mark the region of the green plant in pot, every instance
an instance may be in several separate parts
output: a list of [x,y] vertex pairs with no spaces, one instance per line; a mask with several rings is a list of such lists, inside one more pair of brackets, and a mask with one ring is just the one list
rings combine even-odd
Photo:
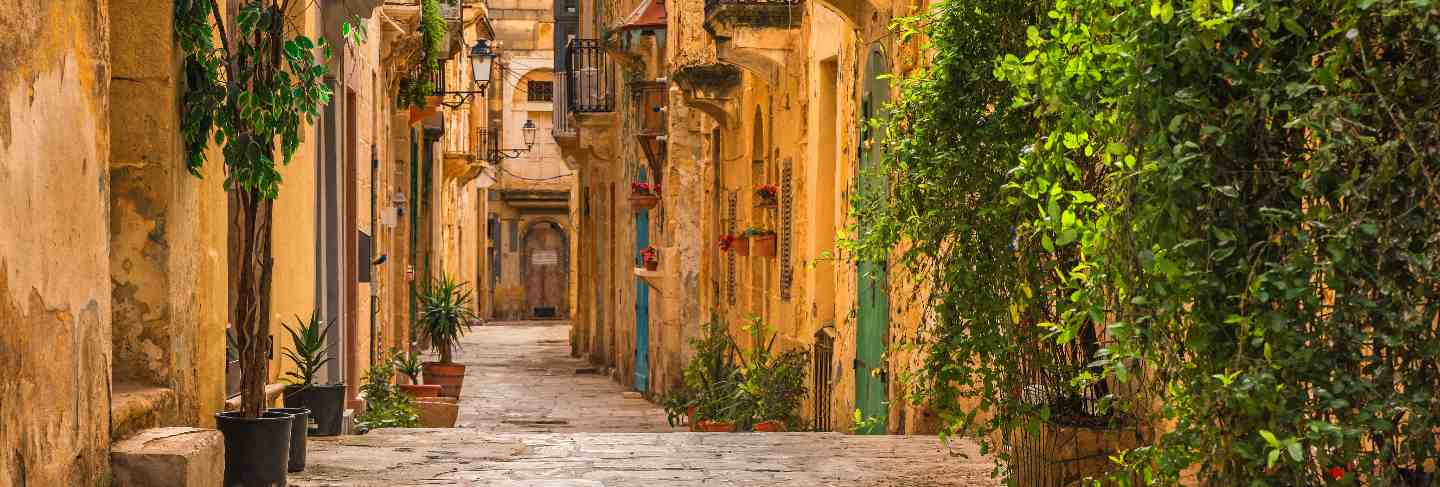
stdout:
[[663,400],[671,425],[678,425],[680,417],[687,417],[691,429],[696,431],[727,432],[735,428],[735,401],[738,369],[736,363],[736,346],[722,322],[714,320],[704,326],[704,335],[689,341],[696,354],[686,365],[683,372],[683,387]]
[[429,397],[435,397],[440,395],[442,387],[438,385],[421,383],[423,367],[419,352],[412,351],[407,353],[394,352],[394,364],[396,371],[408,378],[410,383],[396,385],[400,390],[416,398]]
[[437,351],[441,360],[437,362],[426,362],[422,364],[423,383],[440,385],[444,396],[459,397],[463,384],[465,365],[454,363],[453,354],[470,322],[478,318],[471,308],[472,294],[465,283],[461,283],[444,274],[430,283],[419,295],[420,310],[418,328],[428,341],[431,347]]
[[[228,286],[234,297],[230,313],[233,332],[229,337],[240,364],[240,409],[216,413],[217,428],[225,438],[225,485],[284,485],[294,416],[266,409],[272,339],[270,318],[274,259],[272,250],[274,203],[282,184],[281,165],[290,163],[309,124],[314,123],[333,93],[326,81],[332,47],[327,40],[294,33],[290,0],[233,0],[225,3],[231,12],[222,11],[215,0],[172,0],[172,24],[184,81],[178,108],[186,169],[197,178],[206,172],[204,166],[218,155],[224,167],[221,179],[229,204],[229,259]],[[349,44],[363,39],[364,23],[352,16],[340,29]]]
[[333,358],[328,355],[326,338],[332,325],[318,319],[318,313],[313,312],[308,320],[296,315],[294,323],[281,323],[290,338],[290,345],[283,350],[282,355],[295,365],[296,369],[286,373],[284,379],[287,383],[283,396],[285,406],[289,408],[305,408],[311,411],[310,418],[314,421],[309,434],[316,436],[334,436],[340,434],[345,406],[345,386],[341,384],[319,384],[316,380],[317,375]]
[[790,350],[778,353],[774,351],[776,336],[772,333],[767,341],[764,337],[767,326],[757,317],[752,317],[746,327],[751,336],[753,345],[749,354],[742,358],[736,392],[735,415],[741,429],[770,432],[797,429],[804,426],[798,411],[807,392],[805,385],[809,353],[803,349]]
[[398,358],[393,350],[378,359],[368,368],[359,391],[366,404],[365,410],[355,417],[357,430],[362,433],[379,428],[414,427],[419,426],[420,422],[418,409],[413,397],[400,391],[392,384],[397,366],[395,362]]

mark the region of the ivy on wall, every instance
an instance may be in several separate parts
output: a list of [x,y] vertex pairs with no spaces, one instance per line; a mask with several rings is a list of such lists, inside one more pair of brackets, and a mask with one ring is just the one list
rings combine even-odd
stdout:
[[[853,201],[858,224],[848,245],[862,258],[883,258],[903,242],[897,261],[912,271],[933,315],[914,344],[929,358],[909,383],[913,398],[940,413],[947,433],[973,435],[985,443],[1040,423],[1153,431],[1152,444],[1119,455],[1115,481],[1173,485],[1187,468],[1205,485],[1425,485],[1424,464],[1436,461],[1440,405],[1440,206],[1440,96],[1440,5],[1425,1],[1317,0],[1296,2],[1215,0],[1128,2],[1105,0],[949,0],[894,23],[898,33],[933,56],[925,66],[897,80],[900,94],[889,120],[871,122],[884,131],[889,155],[879,169],[891,182],[890,194]],[[1013,451],[996,451],[1002,464],[1013,461]]]

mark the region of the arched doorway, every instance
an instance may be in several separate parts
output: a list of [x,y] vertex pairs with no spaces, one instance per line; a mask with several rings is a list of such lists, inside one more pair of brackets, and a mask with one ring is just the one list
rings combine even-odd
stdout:
[[526,300],[526,310],[532,319],[562,319],[568,317],[568,240],[565,230],[554,221],[542,220],[530,223],[526,228],[522,241],[521,278],[525,288]]

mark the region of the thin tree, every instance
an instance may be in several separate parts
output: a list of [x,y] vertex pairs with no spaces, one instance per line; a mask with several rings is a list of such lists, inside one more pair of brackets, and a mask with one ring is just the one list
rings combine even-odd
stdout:
[[[314,39],[288,31],[287,17],[310,6],[306,0],[231,0],[229,12],[222,9],[220,0],[174,0],[175,30],[184,58],[184,88],[182,98],[182,128],[189,172],[199,177],[212,143],[220,148],[225,170],[225,184],[231,209],[229,221],[229,284],[236,297],[232,317],[235,332],[231,338],[239,356],[241,371],[241,416],[256,418],[264,408],[270,344],[270,294],[273,270],[272,247],[273,200],[277,196],[282,179],[277,164],[288,163],[301,143],[301,128],[316,119],[319,108],[329,102],[332,92],[324,82],[331,48],[324,38]],[[348,21],[341,30],[348,40],[358,41],[362,33]]]

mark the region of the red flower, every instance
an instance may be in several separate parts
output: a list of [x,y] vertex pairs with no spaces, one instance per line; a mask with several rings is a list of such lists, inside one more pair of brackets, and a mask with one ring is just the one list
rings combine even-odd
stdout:
[[1329,468],[1327,474],[1334,480],[1338,481],[1344,478],[1345,474],[1345,470],[1338,466],[1333,466]]

